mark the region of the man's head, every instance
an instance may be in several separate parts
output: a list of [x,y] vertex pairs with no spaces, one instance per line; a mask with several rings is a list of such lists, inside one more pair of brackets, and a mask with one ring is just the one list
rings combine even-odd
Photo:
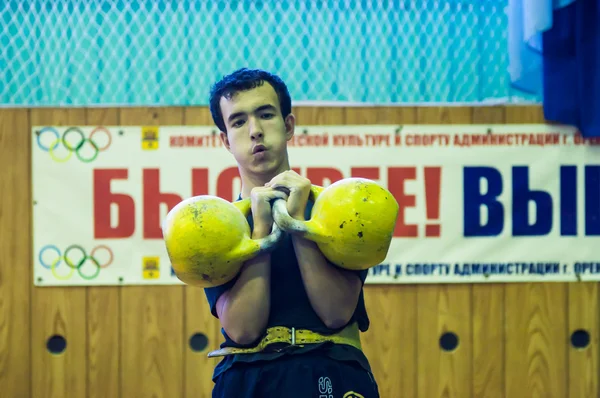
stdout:
[[291,111],[291,99],[286,85],[279,77],[262,70],[252,70],[243,68],[224,77],[212,87],[210,95],[210,109],[214,122],[221,131],[220,137],[227,149],[233,154],[241,169],[251,174],[271,174],[280,172],[288,168],[287,142],[294,135],[295,119]]

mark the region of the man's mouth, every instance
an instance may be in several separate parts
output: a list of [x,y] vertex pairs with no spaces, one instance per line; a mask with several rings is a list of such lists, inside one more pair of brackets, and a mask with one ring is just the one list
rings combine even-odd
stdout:
[[262,145],[257,145],[253,150],[253,154],[260,153],[266,151],[266,147]]

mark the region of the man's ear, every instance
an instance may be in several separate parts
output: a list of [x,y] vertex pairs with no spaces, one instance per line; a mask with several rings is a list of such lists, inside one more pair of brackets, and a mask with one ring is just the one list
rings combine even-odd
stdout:
[[227,149],[230,153],[231,152],[230,145],[230,141],[229,143],[228,137],[226,132],[221,131],[219,135],[220,137],[220,139],[223,144]]
[[291,112],[285,119],[286,133],[286,137],[287,141],[291,140],[293,138],[295,131],[295,126],[296,120],[295,122],[295,117]]

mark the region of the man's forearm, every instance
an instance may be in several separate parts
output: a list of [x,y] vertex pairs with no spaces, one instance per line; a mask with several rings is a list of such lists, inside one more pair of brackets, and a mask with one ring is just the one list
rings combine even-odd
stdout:
[[[249,344],[256,340],[263,332],[267,325],[270,309],[270,275],[271,271],[270,254],[263,254],[246,262],[242,268],[238,278],[233,287],[222,295],[217,302],[217,309],[221,323],[225,331],[232,340],[240,344]],[[252,237],[257,238],[258,233]]]
[[345,325],[352,316],[356,307],[362,286],[362,282],[356,274],[330,265],[315,243],[306,239],[294,235],[292,239],[302,277],[309,299],[314,310],[327,327],[334,329]]

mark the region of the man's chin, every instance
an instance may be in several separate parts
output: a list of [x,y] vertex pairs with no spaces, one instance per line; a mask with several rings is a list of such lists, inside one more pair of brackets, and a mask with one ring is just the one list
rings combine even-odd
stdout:
[[277,174],[278,166],[276,163],[271,161],[272,162],[262,162],[258,164],[254,164],[249,166],[249,170],[252,174],[259,175],[269,176],[273,176]]

